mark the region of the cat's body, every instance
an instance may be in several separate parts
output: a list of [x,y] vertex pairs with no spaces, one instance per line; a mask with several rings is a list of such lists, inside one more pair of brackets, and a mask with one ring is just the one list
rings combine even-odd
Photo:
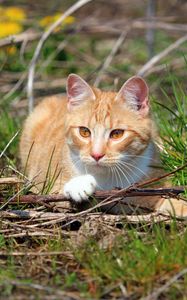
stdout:
[[[154,124],[149,114],[148,89],[144,81],[138,77],[133,77],[124,84],[119,93],[109,92],[102,92],[98,89],[93,89],[77,75],[71,74],[68,79],[67,88],[67,97],[53,97],[46,99],[38,105],[26,121],[21,140],[20,146],[22,165],[26,167],[29,179],[35,182],[37,189],[41,191],[46,180],[54,182],[51,193],[61,193],[77,202],[85,200],[97,189],[109,190],[115,187],[125,188],[134,183],[154,178],[159,172],[153,167],[159,163],[158,152],[155,146],[156,132]],[[162,210],[166,206],[169,211],[173,210],[168,201],[160,198],[149,197],[129,199],[138,205]],[[184,203],[179,201],[176,211],[181,216],[186,208]]]

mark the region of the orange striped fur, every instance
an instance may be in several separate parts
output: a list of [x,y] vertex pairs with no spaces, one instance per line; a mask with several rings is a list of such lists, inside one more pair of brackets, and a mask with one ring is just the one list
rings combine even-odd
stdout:
[[[47,187],[50,180],[54,181],[50,193],[62,193],[78,202],[86,200],[96,189],[111,189],[115,187],[127,187],[136,182],[146,180],[157,175],[156,169],[152,167],[159,162],[159,156],[154,142],[157,137],[155,126],[149,112],[148,91],[146,83],[140,77],[133,77],[126,82],[119,93],[102,91],[91,87],[77,75],[71,74],[68,79],[67,86],[67,97],[49,97],[43,100],[34,110],[25,122],[21,138],[20,149],[22,165],[31,181],[35,183],[34,191],[44,191],[43,186]],[[139,197],[127,200],[141,206],[173,213],[173,207],[166,199],[155,197]],[[174,200],[174,210],[177,215],[187,216],[187,207],[183,201]],[[122,138],[112,139],[112,131],[117,129],[123,130]],[[80,133],[80,127],[85,127],[90,133],[90,137],[83,137]]]

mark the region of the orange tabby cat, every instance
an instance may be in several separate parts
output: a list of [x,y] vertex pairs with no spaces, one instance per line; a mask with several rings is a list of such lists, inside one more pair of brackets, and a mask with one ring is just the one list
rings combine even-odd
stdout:
[[[156,137],[154,124],[150,116],[147,85],[143,79],[135,76],[126,81],[118,93],[112,92],[105,92],[95,88],[91,88],[79,75],[70,74],[67,81],[67,97],[49,97],[38,105],[26,121],[21,139],[20,148],[22,164],[26,168],[29,179],[35,182],[35,186],[40,190],[50,182],[54,181],[51,193],[62,193],[76,202],[87,200],[89,196],[93,194],[96,189],[111,189],[115,187],[125,188],[134,183],[145,180],[156,176],[155,168],[151,167],[158,159],[157,149],[154,144]],[[184,201],[172,199],[172,201],[159,197],[138,197],[126,199],[127,202],[157,210],[166,211],[181,216],[187,216],[187,207]]]

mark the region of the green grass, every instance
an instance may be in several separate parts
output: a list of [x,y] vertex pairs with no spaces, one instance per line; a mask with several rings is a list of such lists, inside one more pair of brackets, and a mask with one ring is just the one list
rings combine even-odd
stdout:
[[[86,269],[90,277],[97,287],[98,297],[100,297],[107,289],[111,285],[118,286],[116,289],[119,293],[119,284],[121,283],[129,290],[145,295],[147,293],[159,284],[159,280],[164,277],[168,278],[180,270],[183,269],[187,262],[186,251],[187,234],[186,233],[181,237],[176,234],[176,228],[172,229],[169,236],[166,229],[159,226],[155,226],[144,239],[137,235],[137,231],[133,230],[125,231],[125,237],[121,236],[117,238],[114,246],[106,251],[101,250],[93,240],[92,244],[88,243],[87,247],[77,251],[77,258],[83,268]],[[169,254],[168,253],[168,249],[172,249]]]
[[[182,227],[174,221],[170,226],[155,225],[145,228],[141,233],[135,228],[127,229],[125,227],[120,236],[116,237],[115,241],[112,246],[104,250],[98,244],[94,239],[88,239],[85,243],[78,247],[63,241],[59,236],[59,240],[49,240],[41,242],[33,240],[26,239],[22,246],[22,251],[28,252],[34,250],[32,245],[36,244],[34,249],[46,251],[62,251],[62,255],[47,256],[42,258],[35,257],[34,262],[31,257],[13,258],[11,255],[7,257],[6,264],[6,268],[1,268],[0,276],[1,280],[0,289],[4,295],[9,295],[12,291],[12,286],[11,281],[15,280],[20,283],[38,283],[45,287],[50,287],[60,291],[70,291],[73,293],[78,293],[85,299],[100,299],[106,295],[111,295],[111,293],[117,297],[121,295],[120,285],[126,289],[127,293],[137,299],[141,296],[145,296],[162,284],[166,282],[174,275],[185,268],[187,264],[187,231],[182,234],[177,234]],[[167,299],[184,299],[187,294],[187,289],[185,285],[187,278],[185,274],[178,284],[174,283],[169,290],[164,291],[164,297]],[[69,259],[63,256],[63,251],[72,255],[73,258]],[[20,286],[15,288],[15,295],[24,288]],[[25,292],[35,289],[28,285],[26,289],[24,285]],[[38,282],[38,274],[41,280]],[[15,242],[12,247],[16,248]]]
[[[155,100],[155,105],[154,109],[157,116],[157,120],[159,125],[160,133],[162,139],[162,143],[163,151],[161,152],[164,168],[168,171],[172,171],[173,169],[183,165],[187,162],[187,96],[183,88],[175,76],[170,75],[170,84],[172,88],[173,93],[170,97],[162,88],[163,98],[162,102]],[[187,167],[174,175],[172,181],[174,185],[187,185]]]

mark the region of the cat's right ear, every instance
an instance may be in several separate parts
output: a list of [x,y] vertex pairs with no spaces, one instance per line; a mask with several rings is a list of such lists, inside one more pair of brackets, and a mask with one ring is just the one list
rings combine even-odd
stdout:
[[89,85],[79,76],[75,74],[71,74],[68,76],[66,88],[68,100],[68,109],[71,110],[76,107],[82,104],[84,101],[89,100],[95,100],[96,97],[93,91]]

